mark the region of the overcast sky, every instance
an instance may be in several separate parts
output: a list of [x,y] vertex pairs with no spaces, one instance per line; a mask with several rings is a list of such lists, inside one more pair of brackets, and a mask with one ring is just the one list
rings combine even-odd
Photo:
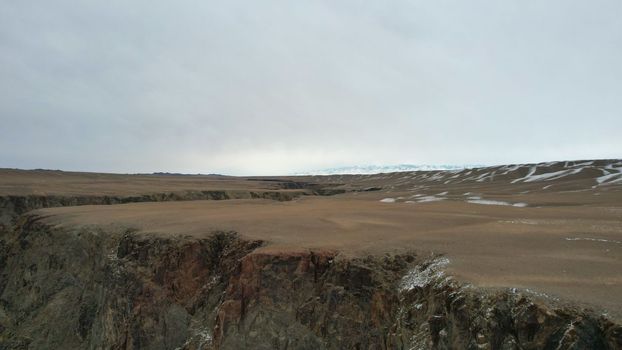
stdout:
[[0,167],[39,168],[118,172],[147,172],[156,171],[240,174],[286,174],[312,169],[360,164],[434,164],[461,163],[494,164],[592,158],[622,158],[622,0],[394,1],[184,1],[6,0],[0,12]]

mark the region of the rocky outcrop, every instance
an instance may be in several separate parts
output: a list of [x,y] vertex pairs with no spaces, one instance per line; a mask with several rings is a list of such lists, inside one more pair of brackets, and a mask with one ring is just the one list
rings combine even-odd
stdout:
[[551,300],[540,300],[531,293],[521,292],[515,289],[488,291],[464,285],[443,274],[438,265],[438,260],[433,260],[417,267],[405,276],[400,287],[400,308],[397,313],[394,331],[397,336],[397,342],[416,349],[622,349],[622,326],[614,323],[602,316],[597,316],[591,311],[557,303]]
[[515,290],[487,291],[463,285],[443,274],[444,258],[423,259],[414,254],[393,255],[353,258],[329,250],[295,250],[277,251],[265,248],[263,242],[243,240],[233,232],[215,232],[203,239],[180,236],[159,236],[122,229],[79,228],[69,229],[46,226],[38,216],[21,216],[16,229],[7,234],[0,272],[0,349],[407,349],[622,349],[622,327],[585,310],[551,304]]
[[215,233],[207,239],[191,239],[183,237],[167,238],[136,234],[130,230],[108,231],[104,232],[96,229],[60,230],[40,224],[38,217],[25,217],[8,242],[8,258],[2,273],[0,324],[0,348],[59,349],[99,348],[104,349],[173,349],[185,344],[201,344],[201,332],[214,324],[213,310],[218,304],[231,272],[235,270],[239,259],[261,243],[238,240],[234,234],[223,232]]
[[241,260],[238,271],[231,279],[221,307],[218,313],[214,339],[219,347],[230,349],[239,348],[272,349],[351,349],[385,348],[386,340],[392,320],[391,311],[396,304],[395,281],[399,279],[400,272],[415,260],[411,255],[389,257],[385,260],[369,259],[346,259],[329,251],[302,251],[291,253],[251,253]]

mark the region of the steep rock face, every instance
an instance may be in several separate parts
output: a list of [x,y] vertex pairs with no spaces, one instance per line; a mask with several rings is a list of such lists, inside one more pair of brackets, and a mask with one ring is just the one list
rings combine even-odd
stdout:
[[26,217],[8,242],[8,258],[2,276],[5,283],[1,286],[0,343],[5,348],[57,349],[62,348],[140,349],[173,349],[195,340],[190,332],[197,327],[202,330],[214,323],[212,314],[228,279],[226,274],[234,269],[239,258],[258,246],[259,242],[240,241],[231,233],[216,233],[208,239],[162,238],[146,235],[137,235],[130,231],[103,232],[95,229],[65,230],[40,225],[37,217]]
[[512,289],[499,291],[487,291],[463,285],[435,270],[439,267],[432,261],[418,266],[404,278],[400,287],[399,304],[394,331],[398,343],[407,344],[412,348],[425,349],[430,348],[439,349],[622,349],[622,326],[615,324],[603,317],[599,317],[587,310],[583,310],[567,305],[556,305],[540,300],[533,295]]
[[23,216],[5,241],[0,284],[0,349],[311,349],[622,349],[622,327],[583,310],[547,304],[514,290],[490,292],[464,286],[442,274],[443,259],[422,259],[413,254],[358,258],[349,258],[332,251],[258,249],[263,242],[244,240],[230,232],[216,232],[204,239],[150,235],[123,229],[103,231],[97,228],[65,229],[46,226],[37,216]]
[[[7,238],[10,236],[17,219],[21,215],[35,209],[54,207],[88,205],[108,205],[143,202],[203,200],[250,199],[267,199],[281,201],[289,201],[301,196],[319,194],[313,191],[301,189],[300,191],[269,191],[223,190],[194,191],[159,193],[131,196],[72,196],[50,195],[0,196],[0,271],[7,258]],[[4,283],[0,280],[0,286]]]
[[354,349],[385,348],[387,332],[392,321],[391,311],[396,303],[395,283],[399,278],[400,274],[415,258],[410,255],[388,257],[384,259],[344,259],[329,251],[310,251],[290,253],[251,253],[242,259],[238,273],[234,274],[226,291],[225,297],[217,316],[218,323],[215,329],[215,344],[222,348],[291,349],[337,349],[350,348]]

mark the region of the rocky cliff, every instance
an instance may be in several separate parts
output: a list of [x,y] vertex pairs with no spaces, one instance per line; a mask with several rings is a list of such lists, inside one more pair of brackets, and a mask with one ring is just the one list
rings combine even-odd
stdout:
[[79,228],[52,227],[44,223],[41,217],[28,214],[21,216],[12,229],[5,230],[0,262],[0,349],[401,349],[622,349],[622,327],[590,311],[546,301],[516,290],[488,291],[464,285],[443,274],[444,257],[419,257],[416,253],[352,258],[330,250],[270,250],[264,242],[245,240],[233,232],[215,232],[207,238],[160,236],[122,228],[83,227]]
[[18,216],[34,209],[53,207],[88,205],[107,205],[142,202],[180,201],[195,200],[215,200],[238,199],[268,199],[282,201],[288,201],[303,195],[329,195],[333,193],[324,193],[322,189],[303,189],[304,185],[299,185],[297,189],[288,191],[268,190],[263,191],[239,190],[211,190],[156,193],[128,196],[110,196],[84,195],[80,196],[60,195],[10,195],[0,196],[0,230],[8,230]]

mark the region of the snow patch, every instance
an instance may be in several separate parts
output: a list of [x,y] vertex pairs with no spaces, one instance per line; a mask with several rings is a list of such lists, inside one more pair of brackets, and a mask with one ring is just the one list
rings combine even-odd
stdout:
[[501,223],[518,224],[533,225],[537,225],[538,223],[538,222],[534,220],[520,219],[518,220],[512,220],[498,221]]
[[510,182],[512,183],[512,184],[528,178],[532,176],[536,171],[537,169],[537,165],[536,167],[535,165],[531,167],[529,172],[525,177],[516,179]]
[[425,197],[421,197],[416,201],[419,203],[432,202],[445,200],[445,198],[433,196],[423,196]]
[[613,240],[594,238],[583,238],[577,237],[575,238],[566,238],[567,241],[587,241],[602,242],[607,243],[622,244],[622,241]]
[[383,198],[385,199],[381,199],[380,202],[387,203],[395,203],[396,201],[396,199],[394,198]]
[[404,164],[397,164],[395,165],[360,165],[345,167],[340,167],[323,169],[319,169],[293,174],[294,175],[329,175],[352,174],[379,174],[399,172],[428,171],[442,170],[443,171],[461,171],[468,168],[475,168],[483,166],[479,164],[451,165],[426,165]]
[[575,164],[575,166],[588,166],[593,165],[594,161],[587,161],[587,162]]
[[515,203],[511,203],[503,201],[494,200],[478,199],[471,199],[467,200],[468,203],[486,205],[498,205],[507,206],[522,207],[526,207],[528,203],[521,203],[523,202]]
[[179,350],[188,348],[192,343],[196,343],[198,349],[206,348],[213,344],[213,338],[209,329],[207,328],[202,328],[198,330],[180,347],[175,348],[175,350]]
[[530,173],[525,177],[513,180],[512,183],[515,183],[519,181],[522,181],[526,183],[543,181],[547,181],[559,179],[571,175],[576,174],[583,170],[583,168],[562,170],[554,172],[546,173],[542,174],[534,175],[536,167],[532,167]]
[[[622,172],[617,172],[619,173],[612,173],[598,177],[597,176],[596,180],[599,185],[606,184],[612,184],[620,182],[622,182]],[[622,167],[617,170],[622,171]]]
[[417,267],[406,274],[402,279],[399,287],[401,291],[409,291],[415,288],[422,288],[446,276],[443,270],[450,262],[450,260],[444,257],[440,257],[431,261],[429,264]]

